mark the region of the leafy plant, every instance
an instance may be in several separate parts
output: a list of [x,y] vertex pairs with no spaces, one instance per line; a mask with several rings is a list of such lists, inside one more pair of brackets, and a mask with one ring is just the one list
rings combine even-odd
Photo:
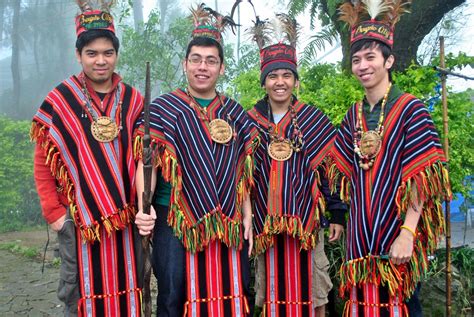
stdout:
[[30,258],[35,258],[39,255],[39,251],[35,248],[22,246],[14,242],[10,242],[8,243],[0,244],[0,249],[3,250],[7,250],[15,254],[18,254],[25,257]]
[[16,230],[26,226],[36,225],[42,222],[42,218],[33,178],[33,150],[34,146],[30,141],[28,136],[31,122],[15,120],[0,116],[0,160],[1,164],[0,169],[0,232]]
[[143,33],[136,31],[132,26],[126,25],[122,25],[123,33],[122,43],[123,49],[120,54],[120,58],[118,67],[124,78],[125,82],[140,88],[144,88],[145,76],[145,61],[151,62],[151,80],[154,94],[159,94],[173,90],[184,85],[184,75],[181,65],[189,39],[189,34],[191,34],[192,26],[189,20],[184,18],[179,18],[172,22],[167,31],[163,33],[160,30],[160,14],[155,10],[150,13],[147,21],[143,26]]

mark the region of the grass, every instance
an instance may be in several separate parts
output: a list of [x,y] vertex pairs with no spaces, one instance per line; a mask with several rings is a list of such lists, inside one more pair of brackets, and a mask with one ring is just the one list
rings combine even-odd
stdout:
[[40,254],[38,249],[37,248],[21,246],[19,243],[15,242],[6,242],[8,243],[4,243],[0,244],[0,249],[2,250],[6,250],[19,255],[32,259],[37,258]]

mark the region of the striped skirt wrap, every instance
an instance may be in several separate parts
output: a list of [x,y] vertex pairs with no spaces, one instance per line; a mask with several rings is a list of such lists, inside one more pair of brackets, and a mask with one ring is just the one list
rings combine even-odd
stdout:
[[401,296],[390,296],[387,286],[381,286],[371,283],[367,283],[359,287],[352,287],[350,294],[350,299],[346,302],[343,316],[346,317],[352,316],[395,317],[399,317],[408,316],[407,307],[401,299]]
[[141,298],[141,291],[138,285],[133,232],[132,225],[128,225],[124,230],[106,233],[106,229],[102,226],[101,243],[81,243],[81,233],[76,229],[80,290],[81,297],[78,303],[78,316],[102,316],[106,317],[123,316],[140,316]]
[[250,313],[247,298],[249,291],[249,269],[247,251],[246,246],[240,252],[234,248],[229,248],[222,242],[214,240],[203,251],[195,253],[186,252],[187,296],[184,316],[211,316],[215,317],[238,316],[246,316]]
[[297,317],[314,316],[312,286],[313,265],[312,254],[313,250],[307,251],[301,249],[301,243],[296,239],[288,235],[277,235],[275,238],[275,243],[273,247],[267,249],[265,255],[266,277],[266,297],[263,309],[263,316],[281,317],[286,316]]

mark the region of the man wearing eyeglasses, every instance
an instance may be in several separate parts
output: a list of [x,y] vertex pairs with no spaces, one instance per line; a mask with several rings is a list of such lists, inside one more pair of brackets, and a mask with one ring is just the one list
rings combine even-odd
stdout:
[[[153,234],[153,264],[158,283],[157,316],[245,316],[249,314],[247,299],[250,279],[248,257],[252,249],[252,216],[248,192],[252,182],[252,132],[247,115],[239,104],[216,91],[216,84],[219,76],[224,74],[224,60],[220,30],[212,25],[202,25],[197,21],[192,40],[188,46],[183,66],[188,82],[187,89],[179,89],[156,98],[151,105],[150,131],[154,148],[154,171],[152,179],[152,189],[154,193],[153,207],[149,216],[140,210],[136,217],[136,223],[142,235]],[[140,159],[136,184],[140,209],[142,205],[143,180],[142,163]],[[137,142],[143,135],[143,125],[138,131]]]

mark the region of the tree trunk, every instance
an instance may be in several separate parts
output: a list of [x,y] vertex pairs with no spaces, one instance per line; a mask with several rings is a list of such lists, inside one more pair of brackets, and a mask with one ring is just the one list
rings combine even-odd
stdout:
[[19,31],[20,11],[21,7],[20,5],[20,1],[13,1],[13,13],[11,41],[12,45],[11,68],[13,84],[13,114],[18,116],[21,112],[20,105],[21,81],[20,60],[20,36]]
[[133,9],[134,23],[135,31],[139,33],[141,33],[141,24],[142,26],[144,20],[143,17],[143,11],[142,0],[134,0],[133,3]]
[[396,58],[395,70],[405,70],[413,61],[417,62],[416,58],[417,54],[418,48],[424,38],[438,23],[443,17],[447,13],[456,7],[466,2],[466,0],[426,0],[424,1],[413,1],[412,8],[412,13],[403,16],[400,22],[398,30],[394,36],[394,54]]
[[[39,32],[39,28],[34,28],[33,33],[33,51],[37,77],[40,78],[40,74],[39,55],[39,50],[38,43],[40,35]],[[38,13],[39,9],[39,0],[36,0],[35,6]]]
[[[394,70],[404,70],[410,65],[412,61],[417,62],[416,58],[417,54],[418,48],[425,36],[437,25],[444,15],[456,7],[466,2],[466,0],[418,0],[412,2],[411,13],[404,15],[395,27],[394,42],[394,47],[393,51],[396,59]],[[321,9],[329,16],[336,29],[340,35],[343,54],[343,59],[342,64],[344,69],[351,72],[350,59],[349,30],[346,24],[339,21],[338,11],[331,10],[331,6],[332,0],[320,0]]]
[[3,1],[0,1],[0,43],[2,42],[3,38],[4,20],[4,15],[5,7],[7,3],[7,0]]

